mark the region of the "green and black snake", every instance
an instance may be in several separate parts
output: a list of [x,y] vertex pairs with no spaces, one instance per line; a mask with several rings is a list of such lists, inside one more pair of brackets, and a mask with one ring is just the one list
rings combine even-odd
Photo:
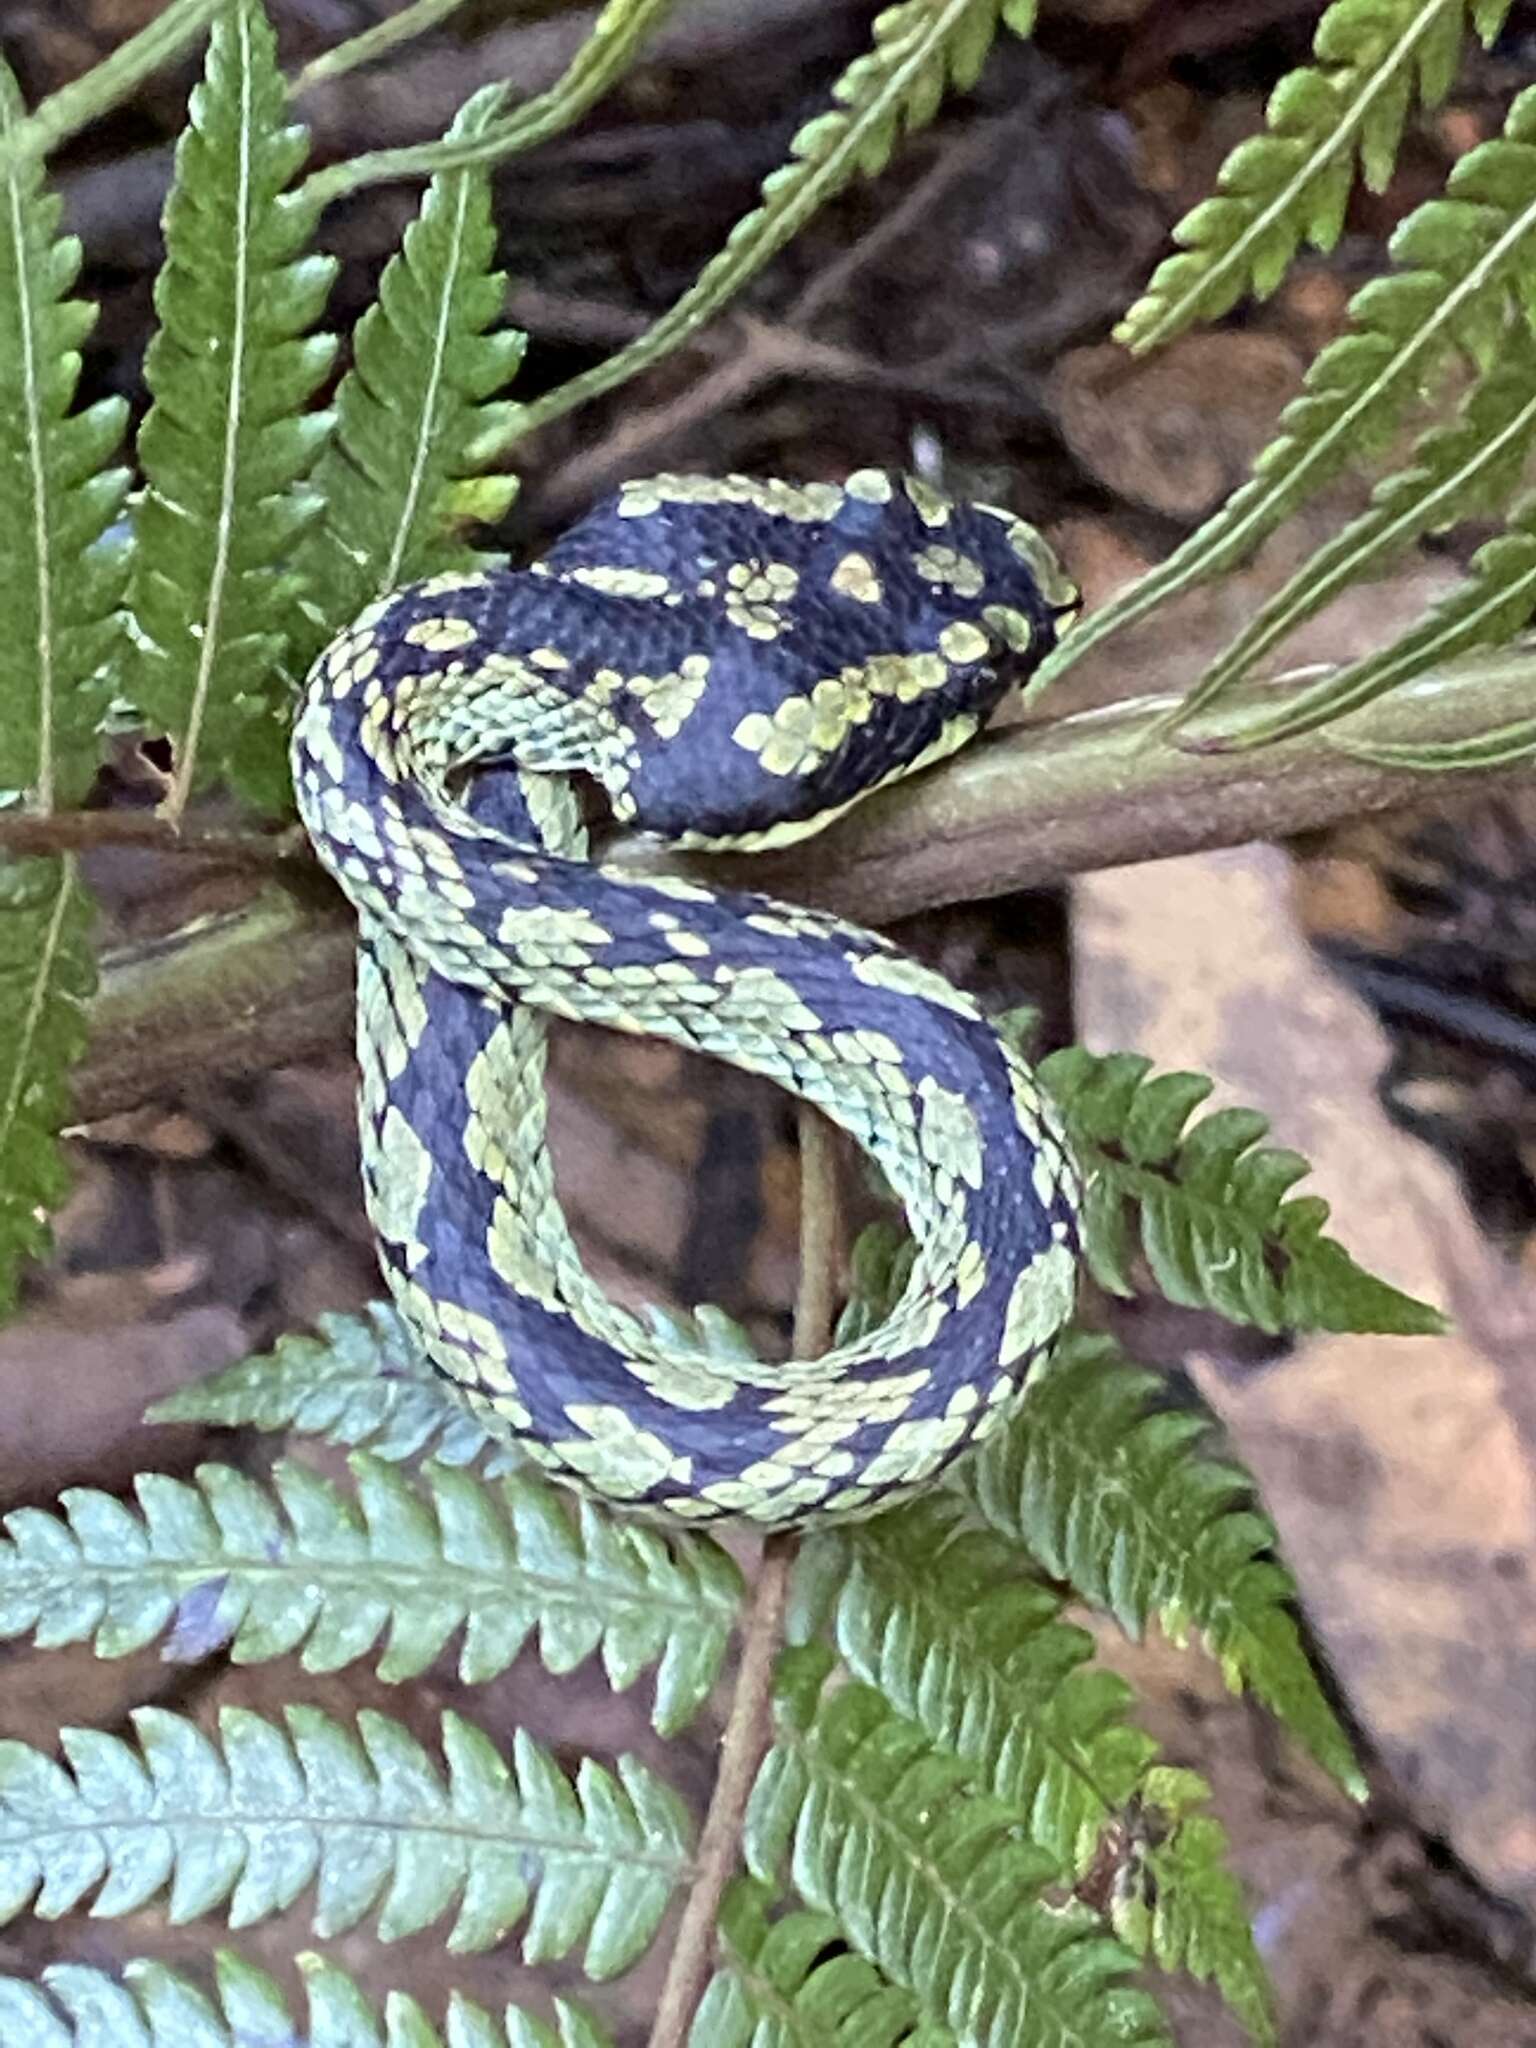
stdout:
[[[1039,535],[1005,510],[951,502],[920,481],[870,470],[837,485],[664,475],[626,485],[526,571],[440,574],[374,603],[316,662],[293,734],[296,792],[308,833],[360,916],[358,1031],[365,1194],[392,1297],[427,1355],[487,1426],[578,1486],[655,1513],[781,1525],[881,1505],[921,1483],[1005,1419],[1072,1311],[1077,1265],[1077,1183],[1062,1134],[1030,1071],[968,996],[873,933],[821,912],[590,862],[574,774],[597,779],[618,819],[693,847],[773,846],[812,832],[867,792],[954,752],[1051,646],[1076,597]],[[870,1154],[903,1204],[917,1247],[907,1289],[883,1326],[818,1358],[768,1364],[679,1349],[602,1295],[583,1268],[556,1198],[544,1127],[544,1013],[666,1039],[767,1077],[824,1112]]]

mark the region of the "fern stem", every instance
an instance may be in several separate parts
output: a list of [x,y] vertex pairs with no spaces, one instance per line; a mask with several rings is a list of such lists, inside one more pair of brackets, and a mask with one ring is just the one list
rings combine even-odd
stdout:
[[[771,1739],[770,1693],[777,1654],[781,1644],[789,1576],[798,1545],[793,1532],[767,1536],[743,1629],[741,1656],[718,1772],[696,1858],[695,1875],[669,1960],[647,2048],[683,2048],[711,1971],[716,1926],[723,1894],[739,1863],[742,1827],[749,1796]],[[794,1314],[793,1352],[798,1359],[820,1355],[831,1343],[841,1236],[835,1139],[831,1127],[814,1109],[801,1108],[798,1121],[801,1168],[800,1219],[800,1275]]]
[[465,0],[414,0],[412,4],[316,57],[296,74],[289,88],[294,99],[314,86],[375,61],[407,41],[434,28],[465,4]]
[[451,139],[370,152],[312,174],[302,189],[305,198],[323,205],[370,185],[478,166],[489,166],[566,130],[603,96],[631,65],[645,36],[671,9],[676,0],[611,0],[562,76],[549,89],[473,138]]
[[128,98],[141,81],[165,65],[194,41],[225,0],[170,0],[160,13],[97,65],[51,95],[0,141],[0,168],[10,168],[20,161],[45,155],[89,123]]

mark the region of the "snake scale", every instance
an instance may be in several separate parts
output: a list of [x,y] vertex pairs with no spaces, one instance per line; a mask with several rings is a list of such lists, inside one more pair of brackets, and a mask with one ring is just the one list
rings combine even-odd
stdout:
[[[812,832],[870,791],[961,747],[1052,645],[1077,596],[1039,536],[1010,512],[948,500],[920,480],[867,469],[838,485],[665,475],[625,485],[525,571],[445,572],[372,604],[317,660],[294,729],[295,788],[308,834],[359,914],[360,1115],[366,1202],[393,1300],[427,1356],[485,1425],[576,1486],[664,1517],[744,1517],[771,1527],[872,1509],[908,1493],[1006,1418],[1072,1310],[1077,1271],[1077,1182],[1060,1129],[1029,1070],[967,995],[870,932],[825,913],[589,860],[578,775],[601,784],[615,818],[692,848],[777,846]],[[767,1077],[825,1113],[867,1151],[904,1207],[917,1247],[906,1290],[884,1325],[815,1359],[769,1363],[684,1349],[605,1297],[584,1270],[558,1202],[545,1135],[543,1082],[546,1014],[657,1037]]]

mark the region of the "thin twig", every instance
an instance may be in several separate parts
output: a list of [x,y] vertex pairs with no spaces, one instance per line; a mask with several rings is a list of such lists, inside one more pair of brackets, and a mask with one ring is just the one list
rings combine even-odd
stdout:
[[297,830],[273,833],[178,828],[162,816],[144,810],[65,811],[46,815],[0,813],[0,853],[14,857],[91,851],[111,847],[144,849],[196,858],[212,864],[268,871],[286,861],[308,860],[307,842]]
[[[770,1692],[796,1544],[794,1533],[768,1535],[743,1628],[741,1656],[731,1711],[722,1742],[720,1766],[703,1829],[693,1881],[658,2002],[647,2048],[682,2048],[708,1980],[721,1899],[739,1860],[742,1825],[751,1789],[771,1739]],[[793,1347],[796,1358],[820,1356],[831,1340],[840,1239],[835,1140],[830,1126],[810,1107],[802,1107],[799,1119],[801,1169],[800,1276],[795,1309]]]
[[709,1977],[720,1901],[738,1863],[742,1823],[751,1789],[771,1738],[769,1703],[772,1674],[781,1636],[789,1573],[796,1547],[792,1533],[767,1536],[743,1628],[741,1654],[731,1711],[722,1742],[719,1768],[695,1863],[695,1873],[662,1986],[647,2048],[684,2048],[692,2018]]

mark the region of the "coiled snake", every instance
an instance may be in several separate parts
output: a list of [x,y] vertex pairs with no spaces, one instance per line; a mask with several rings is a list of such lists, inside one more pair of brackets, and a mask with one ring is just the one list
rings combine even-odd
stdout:
[[[589,862],[575,773],[596,778],[617,818],[693,847],[777,845],[814,831],[861,795],[955,751],[1049,648],[1076,595],[1037,534],[1003,510],[951,503],[917,480],[864,470],[840,486],[665,476],[626,485],[526,572],[444,573],[375,602],[317,661],[292,741],[298,805],[317,850],[360,914],[358,1033],[365,1196],[392,1296],[428,1356],[482,1421],[582,1488],[662,1514],[783,1524],[883,1504],[926,1479],[1003,1420],[1072,1309],[1077,1268],[1076,1182],[1059,1129],[1030,1072],[967,996],[872,933],[823,913]],[[679,1350],[602,1295],[583,1269],[557,1200],[543,1129],[544,1013],[660,1037],[770,1078],[853,1134],[902,1202],[918,1246],[906,1290],[885,1325],[816,1359],[770,1364]]]

